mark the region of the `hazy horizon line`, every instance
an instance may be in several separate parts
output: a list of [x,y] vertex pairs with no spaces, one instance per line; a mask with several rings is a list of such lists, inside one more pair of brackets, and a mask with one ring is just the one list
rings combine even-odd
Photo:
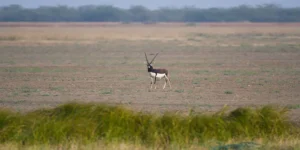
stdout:
[[73,6],[66,4],[48,5],[40,5],[36,7],[27,7],[21,4],[16,4],[0,5],[0,7],[7,7],[15,5],[21,6],[23,8],[30,9],[34,9],[42,7],[57,7],[62,6],[70,8],[77,8],[85,6],[111,6],[117,8],[126,9],[130,9],[131,7],[140,6],[150,10],[155,10],[164,8],[177,9],[189,8],[206,9],[216,8],[223,9],[228,9],[237,7],[242,6],[255,7],[271,5],[281,8],[300,8],[300,6],[296,6],[290,7],[287,6],[285,7],[280,4],[276,3],[263,3],[261,4],[240,4],[232,6],[214,7],[198,7],[194,5],[190,5],[178,6],[162,6],[155,8],[151,8],[144,5],[139,4],[135,5],[132,5],[128,7],[123,7],[117,6],[113,4],[87,4],[75,6]]

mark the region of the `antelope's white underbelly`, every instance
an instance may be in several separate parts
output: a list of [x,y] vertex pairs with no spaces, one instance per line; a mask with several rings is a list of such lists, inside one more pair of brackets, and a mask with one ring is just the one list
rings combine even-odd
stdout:
[[158,79],[164,78],[165,76],[164,72],[163,74],[159,73],[155,74],[157,73],[149,72],[150,76],[150,77],[155,78],[156,77]]

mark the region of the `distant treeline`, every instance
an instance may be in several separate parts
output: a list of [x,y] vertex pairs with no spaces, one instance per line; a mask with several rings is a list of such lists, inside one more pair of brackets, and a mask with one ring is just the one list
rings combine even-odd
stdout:
[[42,6],[38,8],[25,8],[19,5],[12,5],[0,7],[0,22],[15,22],[19,21],[34,22],[122,22],[126,23],[135,22],[151,23],[160,22],[238,22],[242,21],[259,22],[300,22],[300,7],[290,8],[285,8],[272,4],[265,4],[256,6],[241,5],[236,7],[226,8],[214,8],[202,9],[193,7],[175,8],[163,8],[151,10],[143,6],[132,6],[129,10],[107,5],[89,5],[77,7],[59,6]]

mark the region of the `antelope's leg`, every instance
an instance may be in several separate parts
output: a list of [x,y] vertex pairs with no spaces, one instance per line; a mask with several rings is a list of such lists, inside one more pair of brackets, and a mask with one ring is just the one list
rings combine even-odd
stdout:
[[156,90],[156,75],[154,79],[154,85]]
[[151,78],[151,81],[150,86],[151,84],[150,89],[152,89],[153,82],[153,78]]
[[166,75],[166,79],[168,80],[168,82],[171,89],[171,84],[169,79]]
[[164,90],[167,82],[167,78],[165,78],[165,82],[163,88]]

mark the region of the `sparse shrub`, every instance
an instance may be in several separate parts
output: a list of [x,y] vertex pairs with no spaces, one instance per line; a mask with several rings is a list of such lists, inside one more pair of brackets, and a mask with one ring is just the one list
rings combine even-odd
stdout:
[[113,90],[112,92],[112,89],[102,89],[100,92],[100,93],[105,95],[110,94],[112,94]]
[[184,91],[184,89],[178,89],[174,91],[178,93],[183,93]]
[[224,73],[222,74],[230,76],[231,75],[237,75],[238,71],[228,70],[226,70],[222,72]]
[[58,87],[50,87],[50,90],[57,91],[63,91],[64,89],[64,87],[60,86]]
[[31,87],[26,86],[22,86],[19,90],[23,93],[27,93],[38,92],[38,89]]
[[224,91],[225,94],[233,94],[233,92],[228,90]]
[[193,79],[192,83],[196,85],[199,84],[200,84],[200,79],[196,78],[197,79]]
[[0,41],[15,41],[21,39],[19,37],[15,36],[0,36]]

